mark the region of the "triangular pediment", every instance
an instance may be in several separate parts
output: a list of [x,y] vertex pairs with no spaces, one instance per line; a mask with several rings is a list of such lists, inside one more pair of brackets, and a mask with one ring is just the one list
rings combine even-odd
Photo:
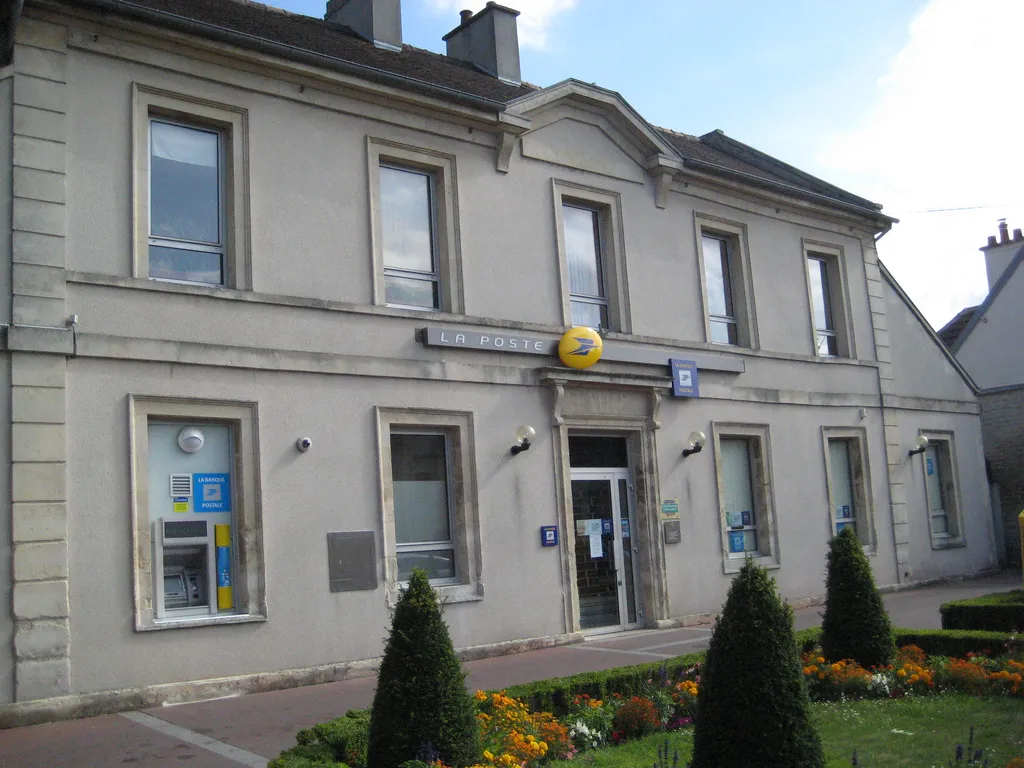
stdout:
[[676,163],[678,156],[656,131],[617,93],[573,80],[569,80],[535,92],[510,103],[509,113],[528,119],[531,127],[521,135],[523,156],[643,183],[653,167]]

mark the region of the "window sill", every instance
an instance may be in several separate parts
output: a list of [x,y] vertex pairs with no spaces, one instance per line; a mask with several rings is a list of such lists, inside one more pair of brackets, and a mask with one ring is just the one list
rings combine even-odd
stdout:
[[962,539],[954,539],[938,540],[933,538],[931,542],[931,548],[935,550],[966,548],[967,544],[966,540]]
[[136,623],[135,632],[144,632],[218,625],[228,625],[258,623],[265,623],[267,619],[266,615],[254,614],[235,614],[237,615],[187,617],[167,619],[154,619],[146,623]]
[[733,574],[739,572],[748,559],[754,562],[754,564],[767,570],[775,570],[781,567],[780,563],[772,556],[747,557],[729,557],[727,554],[723,560],[723,569],[725,574]]
[[[441,603],[446,604],[483,601],[484,597],[483,584],[431,584]],[[387,608],[395,608],[405,585],[389,585],[387,589]]]

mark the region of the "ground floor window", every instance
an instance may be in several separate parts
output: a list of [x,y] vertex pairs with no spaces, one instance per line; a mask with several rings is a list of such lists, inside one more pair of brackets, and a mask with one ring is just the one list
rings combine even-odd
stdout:
[[745,558],[756,558],[764,564],[777,564],[777,550],[774,544],[774,528],[770,462],[768,450],[768,427],[752,425],[714,424],[713,428],[717,482],[723,537],[723,547],[727,571],[737,570]]
[[450,601],[480,599],[480,550],[472,417],[471,413],[412,408],[377,408],[378,419],[385,556],[385,582],[389,601],[393,602],[414,568],[424,569],[442,597]]
[[955,454],[952,435],[948,433],[925,432],[929,442],[922,457],[926,501],[931,539],[933,547],[942,547],[964,543],[959,511],[959,494],[955,464]]
[[837,428],[824,428],[824,435],[827,491],[829,502],[829,518],[832,529],[835,534],[848,527],[853,528],[864,547],[873,547],[872,510],[868,479],[864,434],[860,429]]
[[202,623],[265,619],[262,541],[257,489],[255,430],[255,406],[131,397],[134,506],[136,629],[145,630]]

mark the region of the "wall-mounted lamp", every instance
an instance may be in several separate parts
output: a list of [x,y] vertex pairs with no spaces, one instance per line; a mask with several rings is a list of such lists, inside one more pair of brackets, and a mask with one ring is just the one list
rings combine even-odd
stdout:
[[201,430],[195,427],[186,427],[180,431],[177,440],[179,446],[182,451],[190,454],[198,452],[204,446],[205,438]]
[[692,431],[688,437],[688,447],[682,451],[682,455],[684,458],[689,456],[689,455],[698,453],[702,450],[703,446],[706,441],[706,435],[700,431]]
[[521,452],[529,450],[531,446],[531,439],[535,437],[536,433],[532,426],[525,425],[519,427],[516,431],[516,436],[517,444],[511,447],[510,451],[512,455],[517,455]]
[[922,453],[926,450],[929,444],[928,437],[921,435],[916,438],[915,447],[908,452],[908,456],[911,456]]

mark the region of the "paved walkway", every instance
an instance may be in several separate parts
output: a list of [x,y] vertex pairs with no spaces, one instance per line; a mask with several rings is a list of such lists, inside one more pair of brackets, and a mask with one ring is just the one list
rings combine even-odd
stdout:
[[[242,766],[263,766],[280,751],[294,744],[295,731],[337,716],[354,707],[366,707],[372,700],[376,678],[370,677],[327,684],[98,717],[0,731],[0,768],[112,768],[119,765],[134,768],[238,768]],[[595,637],[584,643],[468,662],[464,665],[469,689],[488,689],[557,676],[664,659],[706,648],[710,633],[708,626],[667,630],[647,630]],[[938,606],[945,601],[1020,587],[1020,574],[1006,573],[995,576],[885,595],[886,604],[896,626],[916,628],[939,628]],[[797,629],[820,624],[820,606],[796,611]]]

